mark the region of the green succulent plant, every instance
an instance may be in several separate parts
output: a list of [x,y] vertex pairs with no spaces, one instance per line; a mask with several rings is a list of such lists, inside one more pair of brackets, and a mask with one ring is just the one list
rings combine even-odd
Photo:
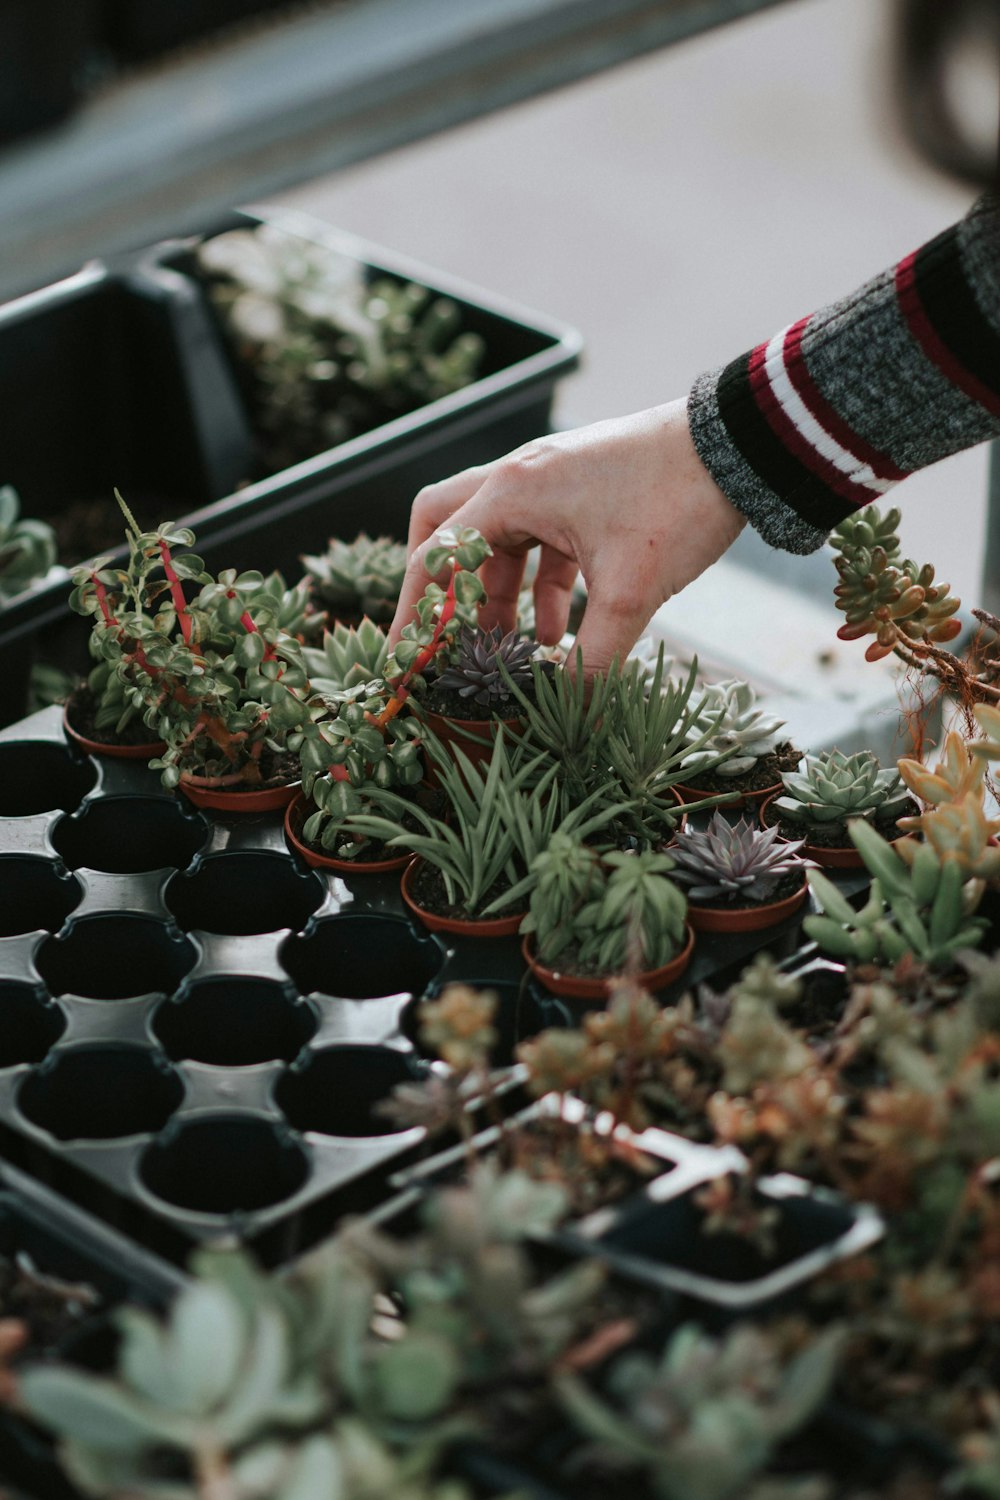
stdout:
[[678,830],[675,843],[670,850],[674,878],[686,887],[689,899],[696,902],[734,895],[761,903],[769,900],[779,882],[787,875],[799,873],[801,880],[807,866],[799,853],[803,841],[782,843],[777,828],[759,829],[750,820],[742,818],[732,824],[717,810],[706,829],[698,829],[689,824]]
[[418,285],[386,276],[367,282],[361,262],[267,223],[251,230],[237,230],[210,238],[196,248],[193,257],[243,373],[256,426],[268,445],[268,470],[288,466],[404,413],[457,391],[475,379],[485,349],[479,334],[463,329],[459,305]]
[[892,768],[881,769],[874,752],[863,750],[849,755],[835,749],[816,756],[804,756],[803,770],[782,774],[784,793],[775,798],[772,809],[796,823],[825,824],[845,821],[849,817],[860,817],[870,821],[895,819],[904,812],[909,796],[898,771]]
[[389,624],[394,615],[406,568],[407,553],[405,544],[386,536],[370,537],[362,531],[351,543],[332,537],[325,553],[303,555],[302,562],[307,571],[309,586],[313,597],[335,622],[341,615],[366,617],[380,625]]
[[535,642],[512,631],[504,635],[498,626],[489,631],[464,627],[455,641],[447,664],[438,675],[437,682],[442,688],[454,691],[461,698],[477,705],[489,713],[502,711],[511,705],[514,686],[525,689],[532,681],[531,664],[535,649]]
[[659,1359],[641,1352],[619,1358],[609,1377],[607,1398],[595,1394],[577,1375],[557,1375],[556,1389],[569,1416],[601,1455],[632,1463],[646,1474],[659,1500],[754,1500],[754,1496],[793,1499],[824,1494],[815,1481],[769,1481],[759,1491],[754,1484],[784,1440],[803,1427],[829,1394],[843,1342],[838,1329],[824,1333],[791,1358],[782,1355],[776,1340],[764,1329],[741,1324],[717,1340],[690,1324],[673,1333]]
[[383,677],[388,653],[388,639],[386,633],[368,617],[356,627],[338,622],[324,636],[320,647],[303,647],[303,660],[314,691],[325,697],[331,697]]
[[809,883],[822,913],[804,918],[803,929],[826,953],[867,963],[875,961],[892,965],[910,954],[932,967],[951,968],[962,949],[977,947],[987,926],[983,920],[970,914],[966,901],[977,902],[982,888],[965,890],[967,877],[957,860],[942,861],[930,844],[918,845],[909,864],[865,821],[853,820],[847,828],[872,878],[868,900],[856,911],[834,884],[817,871],[810,872]]
[[[751,772],[758,759],[775,750],[778,733],[785,723],[757,707],[757,696],[750,684],[734,679],[708,685],[690,725],[687,772],[691,777],[710,769],[722,777],[738,777]],[[704,764],[704,756],[716,757],[718,763],[711,767]]]
[[0,486],[0,600],[24,590],[34,579],[44,576],[57,560],[57,546],[54,530],[43,521],[21,518],[19,496],[11,485]]
[[610,976],[634,967],[644,971],[663,967],[683,948],[687,899],[669,877],[674,865],[668,856],[652,852],[599,854],[576,835],[556,833],[530,866],[534,882],[528,914],[520,930],[534,935],[537,956],[546,967],[557,967],[557,961],[571,950],[574,972]]
[[876,637],[866,650],[866,659],[874,661],[894,651],[906,657],[906,649],[912,642],[944,643],[959,635],[962,625],[954,616],[962,601],[950,595],[948,584],[934,584],[934,568],[929,563],[921,567],[901,556],[897,530],[902,514],[896,508],[882,514],[874,505],[867,505],[861,514],[846,518],[832,533],[838,553],[834,561],[840,580],[834,590],[838,608],[845,613],[846,621],[837,632],[840,639],[853,640],[870,634]]

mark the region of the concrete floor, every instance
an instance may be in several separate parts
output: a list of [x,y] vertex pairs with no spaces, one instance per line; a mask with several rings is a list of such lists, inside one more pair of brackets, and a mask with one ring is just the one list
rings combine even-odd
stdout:
[[[899,136],[890,101],[891,7],[887,0],[794,0],[773,10],[617,68],[590,80],[288,193],[280,200],[580,327],[586,340],[586,370],[566,384],[558,416],[572,424],[636,410],[686,392],[697,371],[726,360],[813,308],[847,291],[959,217],[974,194],[918,162]],[[903,547],[919,561],[931,560],[971,604],[978,602],[987,458],[982,448],[949,460],[907,481],[892,497],[904,509]],[[706,625],[730,605],[732,572],[717,569],[667,608],[677,620],[695,611]],[[817,575],[790,558],[791,574],[812,589]],[[844,672],[862,668],[859,648],[851,647]],[[822,634],[835,630],[836,618],[826,600]]]

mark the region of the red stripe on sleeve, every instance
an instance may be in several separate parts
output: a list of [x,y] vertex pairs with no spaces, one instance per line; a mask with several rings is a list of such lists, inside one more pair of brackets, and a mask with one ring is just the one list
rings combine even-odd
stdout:
[[784,339],[784,361],[789,380],[817,422],[845,449],[871,468],[876,477],[888,481],[897,482],[907,477],[907,471],[901,470],[883,453],[872,446],[849,425],[823,395],[808,369],[801,348],[803,333],[811,317],[806,317],[791,326]]
[[986,386],[960,362],[944,342],[931,322],[922,303],[916,283],[916,261],[918,252],[914,252],[900,261],[896,269],[895,282],[899,305],[909,327],[925,354],[947,379],[964,393],[993,414],[1000,416],[1000,397]]
[[856,508],[882,497],[879,492],[851,480],[818,452],[802,435],[784,411],[771,386],[765,368],[766,344],[761,344],[751,352],[748,364],[749,379],[756,403],[775,435],[791,453],[832,491]]

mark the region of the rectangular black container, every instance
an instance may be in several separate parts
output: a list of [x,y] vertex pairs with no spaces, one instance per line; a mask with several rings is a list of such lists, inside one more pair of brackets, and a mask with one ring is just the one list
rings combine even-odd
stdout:
[[[0,401],[5,415],[0,441],[0,481],[20,492],[23,513],[66,529],[70,506],[105,504],[114,513],[113,489],[169,518],[192,526],[208,568],[261,566],[296,573],[302,551],[321,549],[333,534],[349,540],[361,529],[405,538],[410,503],[421,486],[470,465],[491,460],[550,428],[555,385],[579,363],[581,339],[570,330],[300,215],[280,215],[267,221],[362,263],[369,279],[383,275],[416,282],[458,303],[463,328],[481,334],[486,346],[482,375],[466,387],[256,483],[241,485],[250,470],[253,435],[231,360],[202,286],[187,271],[186,243],[168,242],[106,264],[94,263],[68,279],[0,306]],[[77,670],[87,663],[77,626],[67,630],[68,574],[61,567],[0,608],[0,674],[12,680],[44,628],[41,654]],[[262,223],[255,215],[240,213],[212,232]]]

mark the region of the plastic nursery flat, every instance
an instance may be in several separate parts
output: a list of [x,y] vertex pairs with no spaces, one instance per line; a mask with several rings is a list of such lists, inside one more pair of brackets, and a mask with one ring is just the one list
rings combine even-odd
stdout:
[[[194,1243],[224,1236],[249,1244],[267,1264],[284,1263],[331,1229],[343,1214],[368,1209],[385,1198],[387,1176],[421,1150],[422,1129],[396,1130],[375,1108],[398,1083],[441,1065],[420,1056],[415,1046],[417,1001],[453,979],[490,985],[500,994],[498,1064],[508,1063],[516,1041],[547,1026],[575,1024],[582,1007],[554,999],[526,974],[516,939],[438,939],[405,912],[396,875],[346,877],[307,870],[286,847],[280,813],[228,817],[195,811],[142,764],[89,758],[66,742],[58,709],[48,709],[0,732],[0,1092],[0,1154],[157,1251],[182,1261]],[[674,992],[705,979],[724,984],[756,947],[795,949],[798,924],[772,933],[701,940],[691,969]]]

